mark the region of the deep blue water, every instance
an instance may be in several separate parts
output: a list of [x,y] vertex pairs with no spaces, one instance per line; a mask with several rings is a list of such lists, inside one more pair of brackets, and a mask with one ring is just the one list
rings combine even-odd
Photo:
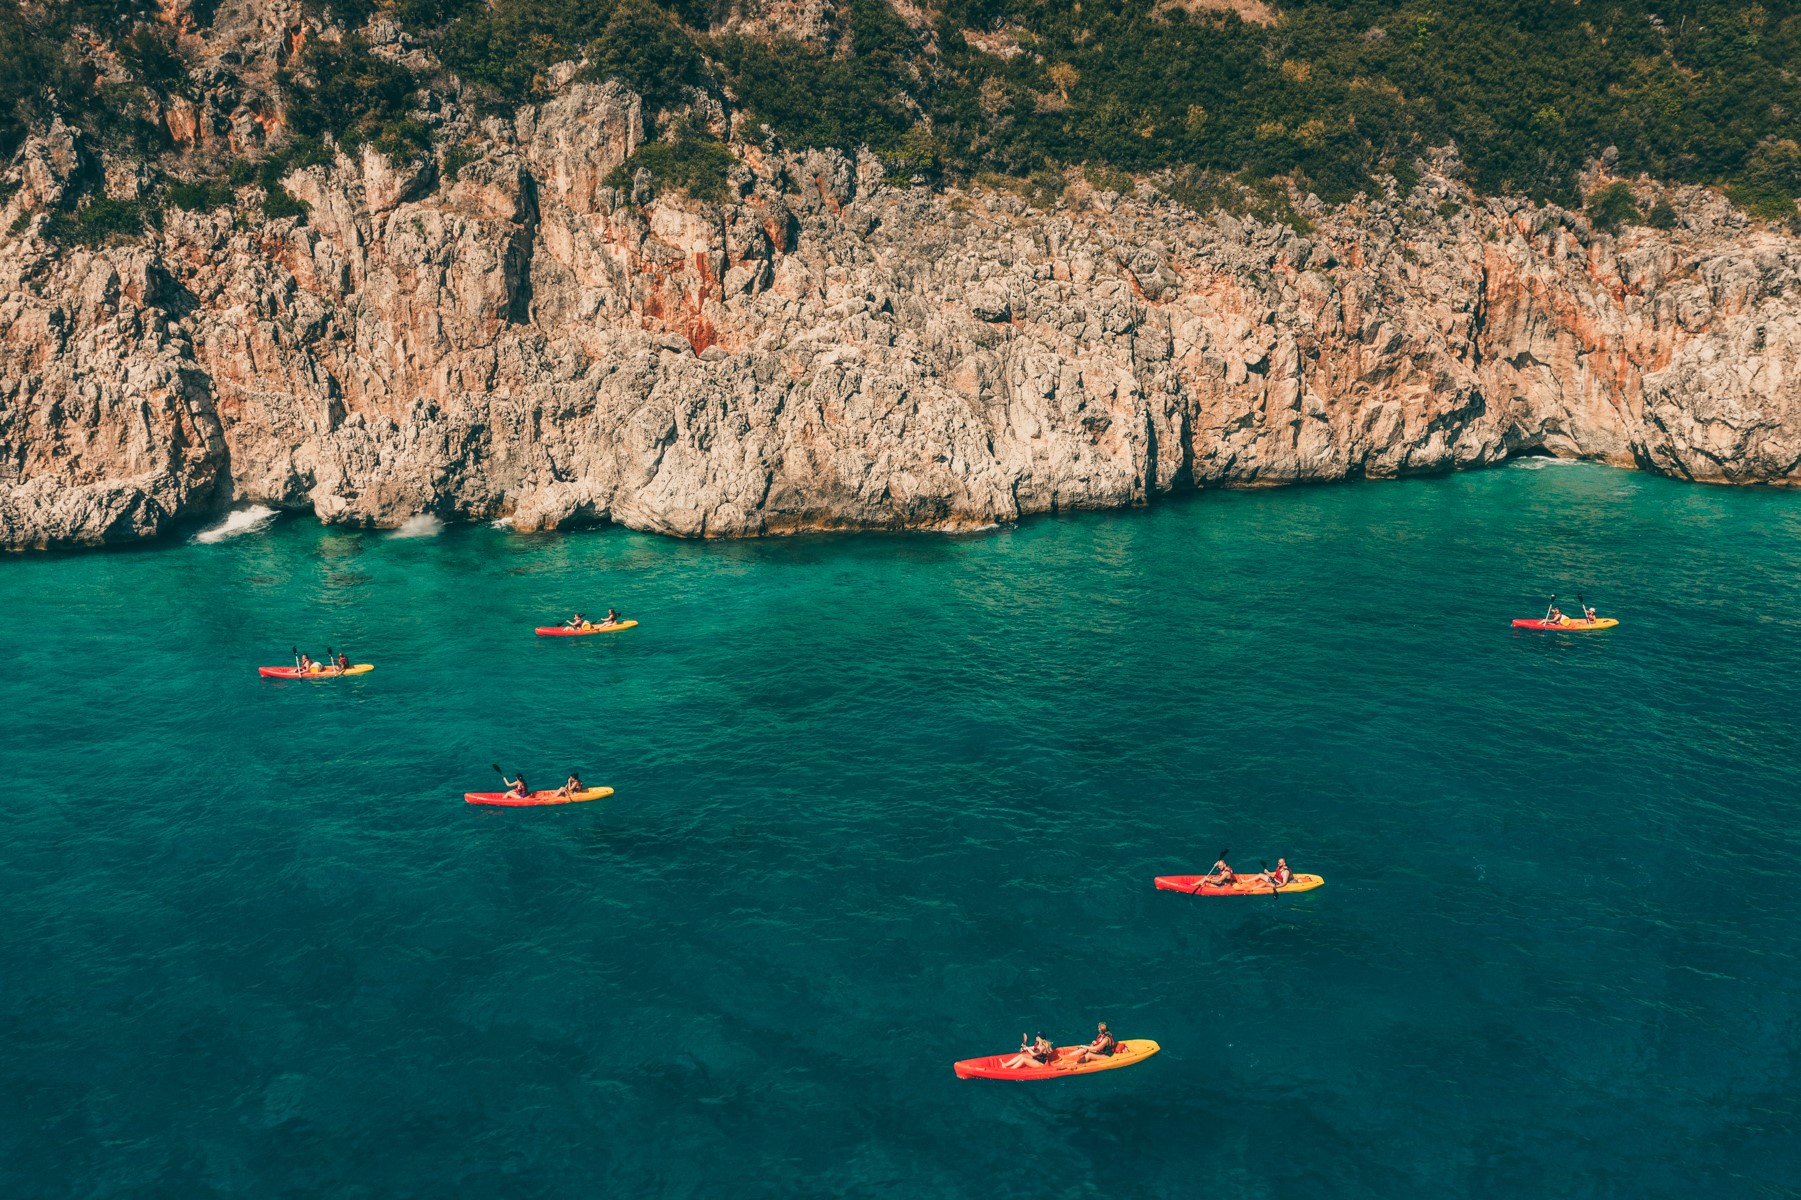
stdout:
[[[1801,494],[1697,487],[1601,468],[1535,463],[1440,479],[1200,496],[1142,511],[1038,520],[976,536],[842,537],[702,545],[614,531],[529,537],[481,527],[419,538],[325,530],[300,519],[213,543],[0,561],[0,747],[14,788],[0,847],[0,1193],[7,1196],[928,1197],[1685,1197],[1723,1185],[1737,1198],[1801,1195],[1801,731]],[[1141,1067],[1035,1085],[956,1080],[953,1059],[1011,1049],[1023,1029],[1080,1040],[1099,1018],[1164,1050]],[[1153,874],[1202,870],[1223,846],[1242,869],[1282,853],[1326,887],[1275,899],[1196,899],[1152,890]],[[464,805],[496,761],[550,787],[572,766],[618,794],[590,805],[508,811]],[[1587,636],[1516,633],[1507,624],[1580,587],[1620,628]],[[295,643],[377,663],[373,675],[316,685],[258,680]],[[643,624],[590,639],[534,639],[529,626],[611,603]]]

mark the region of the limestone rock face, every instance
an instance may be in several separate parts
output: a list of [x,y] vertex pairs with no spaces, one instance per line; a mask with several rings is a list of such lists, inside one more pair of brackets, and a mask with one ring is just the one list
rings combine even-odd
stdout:
[[24,145],[2,177],[19,185],[1,207],[0,305],[0,543],[14,547],[89,544],[152,535],[236,501],[310,509],[329,522],[388,527],[420,513],[475,519],[509,516],[523,530],[602,521],[696,537],[825,529],[968,528],[1058,509],[1136,504],[1178,489],[1446,471],[1532,451],[1584,457],[1710,482],[1795,481],[1801,471],[1801,242],[1751,227],[1709,192],[1678,192],[1679,229],[1598,234],[1580,216],[1508,200],[1473,201],[1437,173],[1409,195],[1314,214],[1311,233],[1073,187],[1057,210],[1040,213],[1010,195],[887,185],[873,159],[748,151],[731,203],[704,206],[613,175],[646,135],[638,98],[619,86],[582,83],[510,123],[489,119],[455,177],[365,151],[291,173],[283,185],[311,208],[305,219],[174,211],[138,245],[65,250],[45,239],[42,211],[93,164],[61,125]]

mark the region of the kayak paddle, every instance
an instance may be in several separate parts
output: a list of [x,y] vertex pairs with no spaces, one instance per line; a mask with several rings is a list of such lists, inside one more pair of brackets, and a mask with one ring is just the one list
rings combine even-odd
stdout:
[[[1199,890],[1212,876],[1211,872],[1206,876],[1191,889],[1191,894],[1198,893]],[[1216,859],[1216,863],[1224,861],[1229,853],[1229,849],[1221,851]]]
[[1274,875],[1270,874],[1266,860],[1259,860],[1260,867],[1263,873],[1269,876],[1272,888],[1272,893],[1279,892],[1280,884],[1276,882]]

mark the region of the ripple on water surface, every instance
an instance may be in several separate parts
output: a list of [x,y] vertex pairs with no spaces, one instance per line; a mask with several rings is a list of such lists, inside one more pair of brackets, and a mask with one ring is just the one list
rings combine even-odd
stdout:
[[[209,545],[0,562],[0,604],[14,650],[0,681],[0,742],[16,783],[0,865],[14,935],[1,941],[0,1174],[11,1194],[224,1194],[1167,1196],[1208,1184],[1251,1196],[1685,1196],[1721,1180],[1748,1195],[1788,1195],[1797,1171],[1801,972],[1790,910],[1801,830],[1790,684],[1801,664],[1801,496],[1715,489],[1562,464],[1414,482],[1207,495],[1131,513],[1036,521],[974,537],[846,537],[731,544],[452,528],[413,538],[278,522]],[[1008,1048],[1021,1029],[1082,1038],[1098,1018],[1165,1047],[1141,1068],[1033,1087],[954,1080],[952,1059]],[[1153,874],[1200,869],[1224,846],[1242,869],[1282,853],[1327,886],[1277,901],[1206,901],[1151,890]],[[477,809],[459,797],[492,781],[491,761],[552,787],[569,769],[619,790],[605,802],[538,810]],[[1602,635],[1535,634],[1507,625],[1578,589],[1623,625]],[[293,647],[345,646],[374,673],[312,684],[257,679]],[[536,639],[533,625],[614,605],[643,624],[616,637]]]

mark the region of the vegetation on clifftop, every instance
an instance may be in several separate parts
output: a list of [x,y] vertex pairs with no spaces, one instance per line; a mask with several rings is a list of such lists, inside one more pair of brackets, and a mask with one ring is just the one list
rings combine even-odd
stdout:
[[[1455,140],[1476,189],[1581,205],[1579,173],[1609,146],[1618,150],[1618,173],[1721,186],[1757,216],[1792,219],[1801,189],[1801,0],[1465,0],[1452,6],[1388,0],[1294,0],[1262,24],[1243,21],[1217,0],[947,0],[903,13],[884,0],[848,0],[831,10],[829,28],[811,42],[749,35],[736,16],[757,6],[744,0],[354,0],[330,6],[334,20],[353,31],[374,14],[394,19],[492,112],[545,98],[560,79],[556,64],[578,61],[586,78],[619,78],[644,95],[652,127],[705,93],[715,111],[737,111],[790,146],[870,147],[898,173],[933,180],[995,172],[1019,179],[1081,163],[1098,172],[1174,172],[1188,181],[1229,177],[1248,188],[1276,179],[1331,201],[1349,198],[1384,173],[1408,182],[1418,152]],[[187,68],[166,28],[103,0],[0,0],[0,154],[56,109],[105,144],[156,153],[166,140],[153,117],[157,100],[188,88]],[[447,82],[420,78],[352,36],[338,44],[316,41],[280,76],[295,134],[415,156],[429,151],[429,132],[416,111],[422,89]],[[673,181],[691,174],[702,191],[722,176],[714,144],[654,153],[642,165]],[[81,28],[109,42],[118,70],[86,70]],[[1605,223],[1650,218],[1619,196],[1589,205]]]

